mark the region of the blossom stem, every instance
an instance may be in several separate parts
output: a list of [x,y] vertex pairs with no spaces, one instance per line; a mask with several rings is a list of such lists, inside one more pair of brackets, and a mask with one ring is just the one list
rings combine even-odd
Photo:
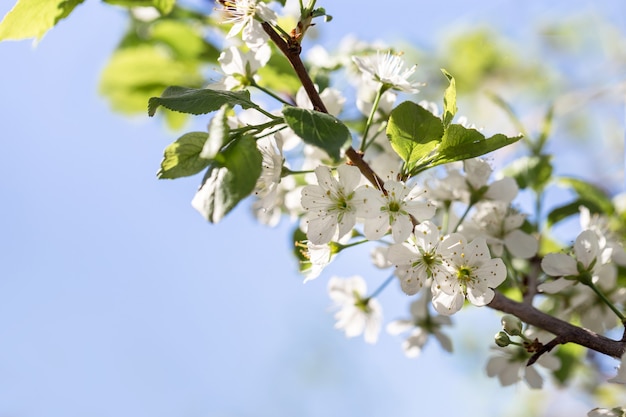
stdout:
[[369,296],[366,298],[370,299],[375,297],[379,295],[386,287],[395,277],[395,276],[396,275],[392,274]]
[[453,231],[454,232],[456,232],[458,228],[462,223],[465,219],[469,213],[473,205],[474,204],[470,203],[465,210],[457,223]]
[[597,286],[592,282],[582,282],[586,285],[592,289],[598,296],[617,316],[620,320],[622,324],[626,324],[626,316],[622,312],[618,310],[615,306]]
[[360,149],[361,152],[365,152],[367,148],[367,137],[369,130],[373,123],[374,118],[378,109],[382,95],[386,90],[387,88],[385,84],[381,84],[377,91],[376,96],[366,123],[366,125],[363,133],[362,138]]
[[263,92],[281,103],[290,106],[293,104],[288,102],[271,91],[257,84],[253,79],[250,83],[251,85],[252,86]]
[[306,174],[313,173],[316,171],[312,170],[302,170],[298,171],[290,170],[290,169],[283,166],[282,170],[281,177],[285,177],[291,175],[301,175]]

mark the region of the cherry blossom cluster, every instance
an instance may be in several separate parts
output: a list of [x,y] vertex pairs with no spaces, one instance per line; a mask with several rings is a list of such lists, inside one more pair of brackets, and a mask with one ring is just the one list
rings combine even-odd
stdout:
[[[332,87],[332,76],[326,86],[303,87],[290,97],[265,89],[258,71],[269,63],[272,54],[301,49],[300,42],[314,17],[324,14],[314,8],[315,0],[299,7],[298,26],[291,32],[280,29],[276,11],[259,0],[217,1],[224,24],[232,24],[225,37],[231,42],[218,59],[223,76],[207,88],[222,91],[253,91],[265,110],[251,108],[235,112],[228,108],[213,119],[225,120],[229,130],[252,132],[262,159],[261,173],[254,189],[253,212],[260,222],[272,226],[289,216],[305,237],[296,243],[301,250],[305,282],[317,279],[339,253],[367,242],[377,243],[371,259],[376,267],[388,270],[389,277],[370,292],[363,276],[330,277],[327,291],[336,308],[336,327],[350,337],[363,335],[366,342],[375,344],[383,327],[383,310],[377,296],[393,282],[410,298],[410,317],[389,322],[385,328],[391,335],[408,334],[401,346],[408,357],[418,357],[431,335],[445,351],[452,351],[452,342],[443,330],[452,324],[451,317],[466,305],[485,306],[495,301],[499,286],[518,290],[530,309],[536,294],[543,310],[565,321],[580,321],[585,328],[602,334],[626,321],[621,309],[626,301],[626,290],[617,285],[618,268],[626,265],[626,252],[619,237],[613,233],[607,219],[580,206],[581,232],[568,252],[547,253],[541,249],[541,229],[529,225],[528,216],[515,201],[520,189],[513,177],[495,175],[488,160],[474,156],[421,172],[410,173],[384,133],[391,113],[401,97],[412,97],[425,85],[414,78],[417,68],[387,46],[345,39],[333,53],[317,45],[304,53],[307,70],[312,73],[340,74],[354,88],[354,95]],[[562,363],[550,350],[555,336],[537,326],[524,325],[518,318],[507,314],[502,320],[503,329],[497,336],[493,356],[487,360],[486,372],[506,386],[525,379],[530,387],[540,388],[544,380],[528,360],[554,372]],[[289,126],[276,124],[284,105],[323,112],[339,118],[347,105],[358,110],[365,124],[352,130],[353,143],[360,151],[339,160],[321,148],[306,142]],[[449,126],[449,101],[442,112],[435,103],[422,101],[418,104]],[[282,37],[284,44],[277,49],[271,46],[272,36]],[[203,212],[201,189],[192,204]],[[476,129],[460,117],[458,123],[469,129]],[[220,123],[211,124],[209,130],[224,129]],[[595,410],[589,415],[614,415]]]

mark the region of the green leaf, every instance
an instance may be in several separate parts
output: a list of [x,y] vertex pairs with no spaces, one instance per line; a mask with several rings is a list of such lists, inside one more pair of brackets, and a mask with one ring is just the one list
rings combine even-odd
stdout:
[[202,32],[197,25],[184,20],[177,20],[171,19],[161,19],[153,21],[147,33],[149,37],[144,42],[156,43],[167,46],[175,56],[176,61],[185,60],[199,60],[213,62],[217,61],[219,54],[216,48],[205,40]]
[[568,177],[562,177],[557,181],[562,185],[572,188],[581,199],[584,200],[594,202],[594,205],[599,208],[601,213],[608,215],[612,215],[615,210],[611,199],[605,191],[598,187],[590,183],[580,179]]
[[74,8],[85,0],[19,0],[14,6],[4,17],[0,24],[0,41],[5,40],[19,40],[32,38],[41,39],[47,31],[53,27],[62,19],[68,16],[74,9]]
[[118,111],[131,114],[141,112],[145,112],[146,104],[151,97],[159,95],[170,85],[183,84],[190,86],[201,86],[204,80],[200,72],[200,66],[198,62],[176,60],[159,46],[145,44],[126,48],[115,51],[101,76],[99,91],[109,99],[113,108]]
[[252,192],[261,173],[262,156],[257,147],[254,138],[246,135],[235,140],[220,153],[222,163],[214,162],[210,165],[204,177],[203,182],[192,202],[192,206],[198,210],[207,220],[213,223],[217,223],[227,214],[243,199]]
[[534,155],[519,158],[512,163],[503,170],[503,174],[511,177],[515,179],[520,189],[524,189],[529,187],[536,191],[540,191],[544,189],[551,177],[553,168],[551,163],[552,155]]
[[157,173],[158,179],[172,179],[194,175],[208,166],[211,161],[199,156],[207,139],[209,133],[203,132],[191,132],[183,135],[165,149],[164,154],[160,169]]
[[229,133],[230,131],[227,120],[227,112],[231,109],[228,105],[224,105],[219,109],[211,120],[208,128],[209,132],[208,139],[205,143],[201,152],[200,157],[207,159],[214,159],[224,145],[226,144],[230,137]]
[[300,229],[300,227],[296,227],[292,235],[292,239],[294,243],[292,252],[296,259],[298,263],[299,271],[304,272],[310,269],[312,265],[311,261],[306,255],[307,244],[308,238],[305,232]]
[[547,217],[547,226],[550,227],[559,222],[571,216],[579,214],[581,206],[587,207],[591,213],[602,213],[601,209],[595,202],[591,200],[581,199],[576,199],[576,200],[561,206],[557,207],[550,211]]
[[267,64],[260,68],[257,72],[260,77],[259,85],[268,89],[284,93],[291,95],[295,95],[301,85],[299,80],[289,62],[283,54],[273,53],[270,58]]
[[516,142],[522,137],[508,137],[502,134],[497,134],[487,139],[481,133],[474,129],[470,129],[458,124],[452,124],[446,129],[440,145],[432,162],[429,167],[451,162],[464,160],[480,156]]
[[175,6],[176,0],[104,0],[104,2],[111,4],[127,7],[147,7],[152,6],[156,8],[163,15],[169,14]]
[[443,101],[444,99],[443,122],[445,127],[448,127],[451,123],[458,109],[456,103],[456,83],[454,77],[450,74],[444,69],[441,70],[448,80],[449,84],[445,91]]
[[148,110],[149,116],[153,116],[160,105],[170,110],[197,115],[209,113],[220,109],[223,105],[227,104],[231,106],[240,105],[243,109],[255,107],[257,106],[250,101],[250,95],[248,91],[226,91],[206,89],[197,89],[175,86],[171,86],[166,89],[160,97],[153,97],[149,99]]
[[407,101],[402,103],[391,111],[386,132],[392,147],[396,152],[405,162],[405,164],[409,170],[429,159],[433,151],[439,144],[444,133],[444,128],[441,120],[430,112],[417,104]]
[[327,152],[330,157],[337,161],[340,159],[340,151],[347,142],[351,140],[351,136],[347,127],[340,121],[331,115],[311,110],[295,107],[283,107],[283,114],[288,125],[305,143],[316,146]]

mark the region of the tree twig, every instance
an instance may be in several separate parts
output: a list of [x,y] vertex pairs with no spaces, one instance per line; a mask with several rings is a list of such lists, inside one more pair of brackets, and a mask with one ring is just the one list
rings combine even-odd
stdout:
[[[286,41],[279,33],[277,33],[269,23],[263,21],[262,26],[264,30],[289,61],[294,69],[313,106],[314,110],[328,114],[328,110],[323,102],[300,57],[301,49],[299,43]],[[345,154],[352,164],[357,167],[370,183],[387,195],[387,191],[383,187],[384,181],[373,171],[369,165],[363,158],[363,154],[356,151],[352,146],[346,149]]]
[[487,306],[497,310],[514,315],[524,322],[554,334],[558,340],[555,344],[575,343],[593,350],[619,359],[624,353],[626,349],[626,341],[622,340],[614,340],[598,334],[587,329],[581,328],[543,312],[528,304],[514,301],[496,291],[494,298]]

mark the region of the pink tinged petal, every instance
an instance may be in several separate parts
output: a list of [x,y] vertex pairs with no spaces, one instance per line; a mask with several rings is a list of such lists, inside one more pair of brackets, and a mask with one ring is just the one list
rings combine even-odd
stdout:
[[562,278],[550,282],[543,283],[537,286],[538,291],[547,293],[551,294],[555,294],[560,292],[565,289],[573,285],[575,281]]
[[578,275],[578,271],[576,265],[576,260],[566,254],[560,253],[552,253],[546,255],[542,260],[541,265],[542,269],[547,275],[554,276],[561,276]]
[[534,389],[541,389],[543,385],[543,379],[541,376],[533,366],[525,367],[525,373],[524,378],[530,387]]
[[538,250],[538,240],[534,237],[520,230],[514,230],[504,237],[504,243],[511,254],[515,257],[523,259],[527,259],[530,258],[536,254]]
[[508,203],[510,203],[517,195],[519,191],[518,185],[514,179],[510,177],[505,177],[501,179],[496,181],[495,181],[489,185],[487,192],[485,194],[485,198],[492,200],[502,201]]
[[577,238],[574,245],[574,250],[576,257],[585,267],[589,267],[592,261],[597,257],[599,250],[597,236],[594,231],[586,230],[581,232]]
[[434,293],[432,302],[435,309],[438,313],[445,315],[451,315],[457,312],[462,308],[464,301],[464,295],[459,291],[453,294],[447,294],[442,291],[438,291]]

